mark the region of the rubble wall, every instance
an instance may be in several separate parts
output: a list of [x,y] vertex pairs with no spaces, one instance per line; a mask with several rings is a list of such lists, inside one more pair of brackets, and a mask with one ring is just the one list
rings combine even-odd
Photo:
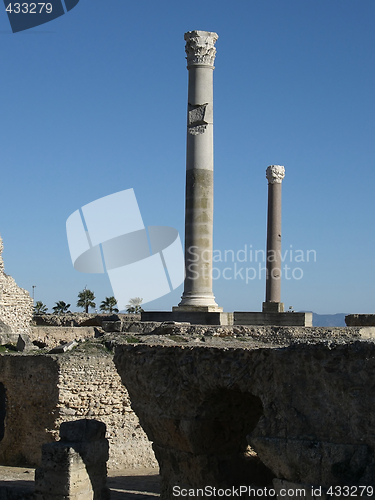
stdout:
[[0,465],[40,465],[42,443],[58,440],[58,428],[62,422],[86,418],[97,419],[107,424],[107,437],[110,443],[110,459],[108,464],[109,468],[126,468],[149,467],[157,465],[151,445],[131,408],[128,394],[122,383],[113,363],[112,356],[108,354],[75,355],[71,354],[55,355],[28,355],[10,354],[0,356],[0,382],[6,390],[6,403],[4,436],[0,443]]
[[40,447],[42,443],[51,441],[57,430],[56,426],[58,395],[58,362],[51,357],[12,355],[0,355],[0,382],[5,389],[6,400],[4,430],[4,436],[0,443],[0,464],[17,466],[38,464],[41,452]]
[[18,286],[13,278],[4,272],[4,265],[2,257],[3,245],[2,240],[0,236],[0,320],[10,327],[12,334],[29,333],[30,331],[30,323],[32,318],[33,302],[28,292]]
[[52,348],[64,343],[81,340],[92,339],[97,335],[95,327],[67,327],[45,326],[32,326],[31,328],[30,337],[31,341],[35,341],[44,344],[50,348]]
[[96,419],[105,423],[107,427],[107,435],[110,445],[110,451],[109,468],[127,468],[150,467],[157,465],[150,443],[139,423],[138,419],[131,407],[128,393],[122,383],[113,363],[112,356],[72,356],[61,357],[59,363],[59,401],[58,406],[60,415],[56,422],[58,426],[64,421],[75,420],[83,418]]

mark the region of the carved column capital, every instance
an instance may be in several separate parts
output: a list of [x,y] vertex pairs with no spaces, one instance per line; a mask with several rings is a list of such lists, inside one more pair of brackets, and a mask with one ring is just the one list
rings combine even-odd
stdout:
[[186,42],[185,50],[188,67],[192,65],[207,65],[213,67],[216,53],[215,43],[219,37],[215,32],[199,31],[195,30],[185,33],[184,38]]
[[276,165],[270,165],[266,170],[266,176],[270,184],[280,183],[281,184],[283,179],[285,176],[285,170],[284,166]]

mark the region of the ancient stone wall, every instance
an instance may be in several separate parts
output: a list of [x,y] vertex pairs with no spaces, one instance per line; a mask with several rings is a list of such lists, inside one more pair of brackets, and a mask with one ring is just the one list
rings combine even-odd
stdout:
[[30,330],[30,340],[37,343],[37,345],[46,346],[50,348],[56,347],[62,343],[66,343],[74,341],[81,341],[89,339],[95,339],[97,328],[93,327],[66,327],[44,326],[32,326]]
[[94,313],[72,312],[74,313],[55,314],[51,313],[39,314],[35,314],[33,318],[33,323],[37,326],[73,327],[102,327],[103,323],[114,322],[119,322],[123,324],[129,323],[140,322],[141,314],[103,313]]
[[3,245],[2,240],[0,236],[0,321],[2,321],[11,328],[13,334],[25,333],[29,333],[30,326],[30,322],[32,318],[33,301],[27,291],[17,286],[14,279],[6,274],[4,271],[4,265],[2,257]]
[[59,401],[58,406],[60,415],[56,422],[58,426],[64,421],[74,420],[82,418],[98,419],[107,425],[107,437],[110,443],[110,452],[109,467],[118,468],[152,467],[157,465],[151,446],[135,414],[131,408],[129,396],[116,370],[111,356],[72,356],[61,357],[59,363]]
[[41,444],[58,439],[58,430],[62,422],[86,418],[98,419],[107,425],[107,436],[110,443],[110,459],[108,464],[109,468],[131,468],[157,466],[151,446],[134,413],[131,408],[128,393],[122,384],[109,354],[82,354],[42,355],[0,355],[0,383],[5,388],[6,400],[4,436],[0,443],[0,465],[39,465],[41,458]]
[[6,402],[5,409],[4,436],[0,443],[0,464],[9,465],[37,464],[40,459],[41,450],[40,449],[41,443],[51,441],[53,433],[56,429],[58,394],[58,362],[51,357],[12,355],[0,355],[0,381],[5,391]]
[[116,347],[115,363],[132,400],[132,405],[153,445],[160,467],[162,482],[161,499],[174,498],[172,487],[176,484],[182,488],[203,488],[209,484],[218,488],[228,488],[246,485],[269,488],[283,485],[303,487],[320,486],[326,491],[332,486],[369,486],[371,492],[375,481],[375,386],[373,381],[375,368],[375,337],[373,328],[289,328],[267,327],[247,330],[247,336],[229,338],[227,328],[217,327],[223,340],[205,337],[171,336],[179,345],[167,345],[164,339],[143,340],[148,344],[124,344]]

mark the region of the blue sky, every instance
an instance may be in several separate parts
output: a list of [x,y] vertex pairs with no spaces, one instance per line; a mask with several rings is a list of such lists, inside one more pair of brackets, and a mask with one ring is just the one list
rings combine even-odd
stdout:
[[[375,64],[375,4],[373,0],[303,0],[167,1],[82,0],[67,14],[47,24],[13,35],[5,10],[0,15],[0,63],[2,68],[0,109],[1,125],[0,233],[4,241],[5,271],[30,292],[35,284],[35,297],[51,308],[58,299],[75,305],[78,292],[86,286],[94,291],[98,303],[112,293],[107,275],[81,274],[72,267],[64,224],[71,213],[89,202],[124,189],[134,188],[145,224],[174,226],[184,238],[184,202],[187,76],[183,33],[194,29],[214,31],[219,35],[214,75],[215,190],[214,248],[218,251],[265,248],[267,194],[266,167],[271,164],[284,164],[287,173],[283,182],[283,250],[301,250],[306,260],[307,250],[316,250],[316,262],[287,261],[298,279],[282,279],[282,299],[286,306],[321,313],[368,313],[374,311],[375,277],[373,258],[375,243],[373,193],[375,181]],[[259,280],[259,263],[244,262],[242,267],[255,267],[257,276],[248,283],[233,271],[235,262],[216,262],[215,278],[228,266],[230,279],[213,279],[216,302],[226,310],[261,310],[265,289],[264,273]],[[183,287],[147,305],[148,309],[169,310],[178,303]]]

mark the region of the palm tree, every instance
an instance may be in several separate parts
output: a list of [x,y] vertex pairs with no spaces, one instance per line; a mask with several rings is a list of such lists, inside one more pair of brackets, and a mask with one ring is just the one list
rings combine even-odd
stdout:
[[47,312],[48,310],[47,306],[41,301],[37,301],[34,307],[34,314],[43,314]]
[[119,311],[120,310],[116,307],[115,306],[117,305],[117,301],[114,296],[110,296],[112,297],[106,297],[104,301],[101,302],[100,309],[102,311],[106,311],[110,313],[118,313]]
[[70,304],[67,304],[63,301],[60,301],[56,302],[56,304],[57,305],[52,308],[55,314],[61,314],[70,312],[69,310]]
[[143,299],[139,297],[136,297],[129,300],[129,304],[126,305],[127,309],[125,310],[129,313],[139,314],[144,311],[143,310],[141,306]]
[[79,292],[78,297],[77,305],[78,307],[82,307],[84,308],[86,313],[88,313],[89,306],[90,307],[94,309],[96,305],[94,301],[95,297],[94,293],[90,290],[85,287],[83,291]]

